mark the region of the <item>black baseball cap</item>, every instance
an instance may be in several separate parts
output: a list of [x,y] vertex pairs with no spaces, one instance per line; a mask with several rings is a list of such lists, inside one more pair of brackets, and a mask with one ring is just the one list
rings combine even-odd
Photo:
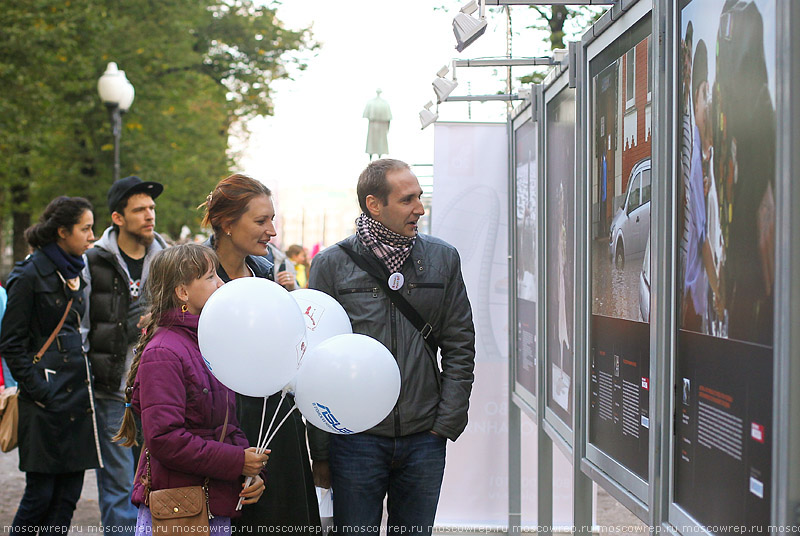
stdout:
[[163,185],[159,183],[150,181],[142,181],[138,176],[129,176],[118,180],[113,183],[108,192],[107,199],[109,210],[113,213],[120,202],[134,194],[141,193],[147,194],[153,199],[157,198],[163,191]]

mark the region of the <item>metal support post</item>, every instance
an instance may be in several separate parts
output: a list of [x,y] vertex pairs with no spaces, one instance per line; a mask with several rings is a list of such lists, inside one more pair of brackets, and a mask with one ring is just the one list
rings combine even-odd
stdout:
[[118,105],[108,105],[112,128],[112,133],[114,141],[113,181],[120,179],[120,144],[122,120],[122,113]]

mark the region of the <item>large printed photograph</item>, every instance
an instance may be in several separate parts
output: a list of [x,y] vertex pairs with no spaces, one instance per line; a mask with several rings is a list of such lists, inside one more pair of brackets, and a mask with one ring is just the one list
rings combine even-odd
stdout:
[[703,525],[744,525],[763,528],[770,520],[773,422],[773,314],[775,266],[776,72],[776,0],[685,0],[681,1],[676,50],[679,62],[677,155],[676,253],[677,317],[677,372],[681,395],[676,406],[676,429],[674,501]]
[[650,298],[649,249],[650,245],[651,159],[652,133],[652,75],[650,67],[651,41],[649,36],[635,43],[624,43],[622,54],[591,79],[594,112],[592,128],[593,156],[591,161],[592,231],[592,314],[635,321],[649,322]]
[[538,298],[537,241],[537,187],[538,181],[537,136],[536,123],[527,121],[515,131],[515,160],[516,234],[517,314],[517,362],[516,378],[518,383],[535,396],[536,392],[537,308]]
[[[771,345],[773,328],[773,302],[775,243],[775,42],[774,1],[710,0],[687,2],[682,11],[680,34],[680,187],[678,220],[680,247],[679,281],[681,302],[679,324],[683,329],[714,336]],[[773,16],[764,17],[765,10]]]
[[645,13],[597,53],[589,51],[589,108],[590,152],[588,164],[591,207],[590,263],[591,283],[591,310],[589,372],[589,442],[646,483],[648,476],[650,353],[650,221],[652,182],[651,164],[653,95],[651,17]]
[[547,223],[546,227],[547,281],[546,289],[547,319],[548,406],[570,429],[572,424],[573,359],[574,355],[573,330],[574,306],[574,217],[575,153],[575,89],[565,88],[546,105],[546,191]]

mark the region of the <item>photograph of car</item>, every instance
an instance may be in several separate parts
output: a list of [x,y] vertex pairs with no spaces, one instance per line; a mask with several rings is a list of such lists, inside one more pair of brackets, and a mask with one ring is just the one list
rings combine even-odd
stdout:
[[645,158],[635,164],[631,171],[623,204],[618,210],[611,223],[609,241],[609,252],[616,269],[623,269],[627,259],[640,257],[644,252],[650,233],[651,168],[651,158]]
[[649,322],[650,302],[650,289],[651,285],[650,280],[650,240],[648,236],[642,266],[642,270],[639,277],[639,301],[640,319],[644,322]]

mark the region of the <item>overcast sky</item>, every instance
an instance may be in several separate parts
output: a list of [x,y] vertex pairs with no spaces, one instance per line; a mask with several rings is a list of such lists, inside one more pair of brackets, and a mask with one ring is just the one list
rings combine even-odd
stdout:
[[[462,3],[450,0],[407,0],[392,2],[385,0],[351,0],[345,3],[326,0],[287,0],[278,10],[278,16],[290,28],[312,26],[315,38],[321,45],[318,54],[309,58],[307,71],[299,72],[293,81],[282,81],[275,84],[275,116],[250,121],[252,135],[242,155],[240,168],[279,190],[287,185],[353,187],[358,174],[368,161],[365,151],[367,120],[361,117],[365,105],[380,87],[393,113],[389,136],[390,156],[415,164],[431,164],[433,156],[433,127],[421,131],[418,114],[426,102],[435,99],[431,86],[437,70],[455,58],[498,57],[506,54],[506,15],[499,11],[488,13],[489,27],[485,35],[459,55],[455,48],[451,21]],[[504,89],[505,69],[493,77],[493,68],[471,68],[458,70],[459,86],[453,94],[466,94],[468,89],[472,94],[493,93]],[[516,7],[511,9],[514,29],[522,32],[514,40],[514,56],[540,56],[545,49],[541,34],[523,28],[532,21],[532,10],[526,7]],[[505,120],[505,104],[495,102],[471,105],[472,120]],[[439,106],[440,120],[468,120],[466,103],[449,103]],[[515,78],[527,73],[522,68],[514,69]],[[448,11],[434,9],[434,5],[445,5]]]

